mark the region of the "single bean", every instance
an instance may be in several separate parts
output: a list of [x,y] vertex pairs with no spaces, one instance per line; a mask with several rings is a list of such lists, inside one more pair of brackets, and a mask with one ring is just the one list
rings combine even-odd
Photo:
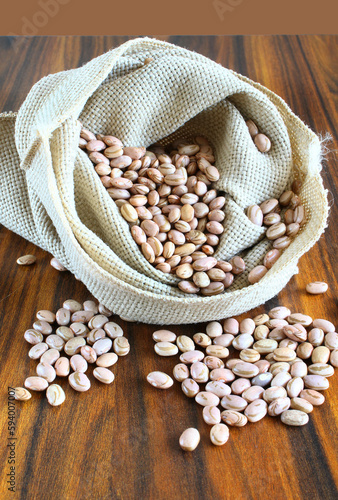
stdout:
[[185,451],[194,451],[197,447],[200,441],[200,434],[198,430],[194,428],[187,428],[181,435],[179,439],[179,444],[181,448]]

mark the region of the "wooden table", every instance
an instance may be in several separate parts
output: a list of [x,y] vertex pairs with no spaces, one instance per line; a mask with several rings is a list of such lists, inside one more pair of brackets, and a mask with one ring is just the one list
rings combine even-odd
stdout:
[[[16,493],[7,492],[8,471],[7,387],[21,385],[26,377],[34,372],[35,362],[27,357],[28,346],[22,334],[33,323],[36,311],[43,309],[57,310],[65,299],[72,297],[82,301],[90,297],[85,287],[69,273],[60,273],[49,266],[50,255],[2,227],[0,233],[0,301],[2,401],[1,499],[18,498],[24,500],[95,499],[260,499],[336,499],[338,494],[337,432],[338,420],[338,378],[333,376],[323,407],[315,408],[306,427],[291,428],[270,417],[240,429],[232,428],[229,442],[221,449],[211,445],[208,437],[209,429],[202,419],[201,408],[183,396],[178,383],[170,391],[156,391],[144,381],[148,372],[158,369],[172,371],[173,359],[161,359],[154,354],[151,335],[156,326],[126,323],[117,318],[131,342],[131,353],[113,368],[117,378],[112,386],[103,386],[95,381],[87,394],[74,393],[63,380],[67,398],[63,407],[51,408],[42,394],[34,394],[29,402],[15,404],[16,444]],[[297,114],[318,134],[330,133],[336,142],[337,52],[337,36],[249,36],[245,37],[162,37],[174,43],[195,50],[265,85],[283,97]],[[125,41],[128,37],[41,37],[12,43],[8,38],[0,38],[0,110],[18,110],[32,85],[47,74],[74,67]],[[337,180],[335,155],[331,151],[324,160],[323,177],[331,202],[330,225],[316,246],[301,259],[299,271],[280,295],[251,314],[257,314],[281,303],[295,311],[303,311],[314,317],[324,317],[338,324],[337,301],[338,230],[337,219]],[[178,436],[188,426],[197,427],[201,433],[201,444],[193,454],[185,453],[178,447]],[[304,291],[306,283],[313,280],[325,280],[330,286],[326,296],[309,296]],[[34,253],[38,260],[33,267],[18,267],[15,262],[18,256]],[[172,327],[177,334],[203,332],[204,325]],[[327,144],[332,149],[337,148],[337,142]]]

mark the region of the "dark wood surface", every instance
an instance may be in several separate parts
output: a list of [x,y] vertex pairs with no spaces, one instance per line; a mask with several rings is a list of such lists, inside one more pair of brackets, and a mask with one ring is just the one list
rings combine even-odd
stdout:
[[[56,310],[67,297],[82,301],[90,297],[85,287],[69,273],[59,273],[49,266],[50,255],[2,227],[0,231],[0,348],[1,370],[1,498],[49,500],[70,499],[263,499],[336,499],[338,495],[337,431],[338,423],[338,381],[336,375],[330,379],[330,389],[325,391],[326,403],[311,414],[309,424],[301,428],[287,428],[276,418],[269,417],[240,429],[231,429],[229,442],[222,448],[213,447],[208,438],[209,427],[203,422],[200,407],[183,396],[178,383],[170,391],[157,391],[144,381],[148,372],[158,369],[171,372],[175,360],[156,357],[151,336],[156,326],[126,323],[115,317],[131,342],[131,353],[112,368],[117,378],[111,386],[102,386],[94,380],[89,393],[75,393],[64,380],[60,383],[66,390],[66,402],[59,408],[51,408],[42,394],[35,394],[28,403],[16,403],[16,493],[8,492],[6,483],[8,470],[7,387],[21,385],[26,377],[34,372],[35,362],[27,358],[28,346],[22,335],[32,323],[38,309]],[[318,134],[330,133],[334,140],[327,146],[337,150],[336,122],[337,88],[337,36],[252,36],[248,37],[162,37],[172,42],[199,52],[267,86],[286,100],[294,111]],[[31,86],[48,73],[72,68],[125,41],[127,37],[51,37],[26,39],[21,42],[0,38],[0,111],[18,110]],[[332,204],[329,227],[316,246],[301,259],[298,273],[278,296],[251,314],[258,313],[280,304],[316,317],[325,317],[338,325],[337,300],[337,246],[338,242],[337,207],[332,201],[337,198],[337,160],[331,151],[324,161],[323,177]],[[189,426],[198,427],[202,441],[194,453],[183,453],[178,445],[179,434]],[[330,284],[326,296],[309,296],[304,292],[306,282],[323,279]],[[29,253],[36,255],[37,263],[30,267],[18,267],[15,262],[18,256]],[[172,327],[174,332],[192,334],[203,330],[205,325]]]

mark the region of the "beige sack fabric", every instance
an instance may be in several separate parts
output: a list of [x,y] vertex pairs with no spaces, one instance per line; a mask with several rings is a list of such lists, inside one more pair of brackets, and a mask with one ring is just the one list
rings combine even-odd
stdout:
[[[159,324],[194,323],[224,318],[244,312],[265,302],[279,292],[297,271],[298,259],[318,240],[326,225],[328,206],[320,175],[320,140],[291,111],[282,99],[262,86],[200,55],[158,40],[145,38],[132,40],[76,69],[47,76],[34,85],[19,112],[0,115],[0,168],[1,192],[0,223],[53,254],[79,279],[83,282],[94,296],[117,314],[130,320]],[[126,146],[148,146],[155,142],[167,143],[176,138],[206,135],[215,150],[216,165],[222,175],[216,185],[227,197],[225,230],[215,256],[223,261],[242,251],[248,268],[226,292],[213,297],[187,296],[176,287],[177,278],[161,273],[146,261],[130,234],[130,229],[102,184],[85,152],[77,147],[81,123],[95,133],[110,134],[119,137]],[[278,261],[259,283],[248,286],[247,274],[255,266],[261,263],[270,243],[263,239],[264,230],[250,222],[245,215],[245,207],[281,194],[295,177],[303,181],[301,197],[307,212],[307,223]],[[271,140],[273,146],[268,154],[261,154],[253,143],[245,123],[250,117]],[[148,56],[154,59],[150,64],[143,64]]]

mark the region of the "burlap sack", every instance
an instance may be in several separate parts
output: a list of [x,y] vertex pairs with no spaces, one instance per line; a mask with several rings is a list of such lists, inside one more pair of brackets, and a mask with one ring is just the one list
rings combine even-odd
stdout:
[[[144,38],[130,41],[76,69],[47,76],[34,85],[18,113],[3,114],[0,118],[0,177],[1,207],[0,220],[5,226],[54,255],[79,279],[86,285],[92,294],[109,308],[126,319],[159,324],[191,323],[223,318],[241,313],[263,303],[278,293],[296,272],[298,259],[315,243],[325,228],[328,206],[320,175],[320,140],[290,110],[283,100],[262,86],[215,63],[200,55],[161,41]],[[216,187],[227,196],[225,230],[215,256],[220,259],[227,259],[240,252],[244,252],[247,269],[224,294],[212,297],[186,296],[176,287],[177,278],[161,273],[146,261],[131,236],[129,226],[121,217],[118,209],[103,187],[86,154],[78,148],[80,122],[95,133],[111,134],[118,137],[128,146],[146,146],[159,141],[167,143],[176,138],[197,134],[209,137],[215,152],[216,164],[222,175]],[[244,209],[251,204],[279,196],[296,176],[303,181],[301,196],[307,211],[307,223],[288,249],[260,282],[248,287],[247,273],[262,260],[270,244],[263,237],[264,230],[247,220]],[[244,121],[251,117],[273,143],[268,155],[258,151],[249,135]],[[145,66],[144,60],[150,56],[155,60]]]

